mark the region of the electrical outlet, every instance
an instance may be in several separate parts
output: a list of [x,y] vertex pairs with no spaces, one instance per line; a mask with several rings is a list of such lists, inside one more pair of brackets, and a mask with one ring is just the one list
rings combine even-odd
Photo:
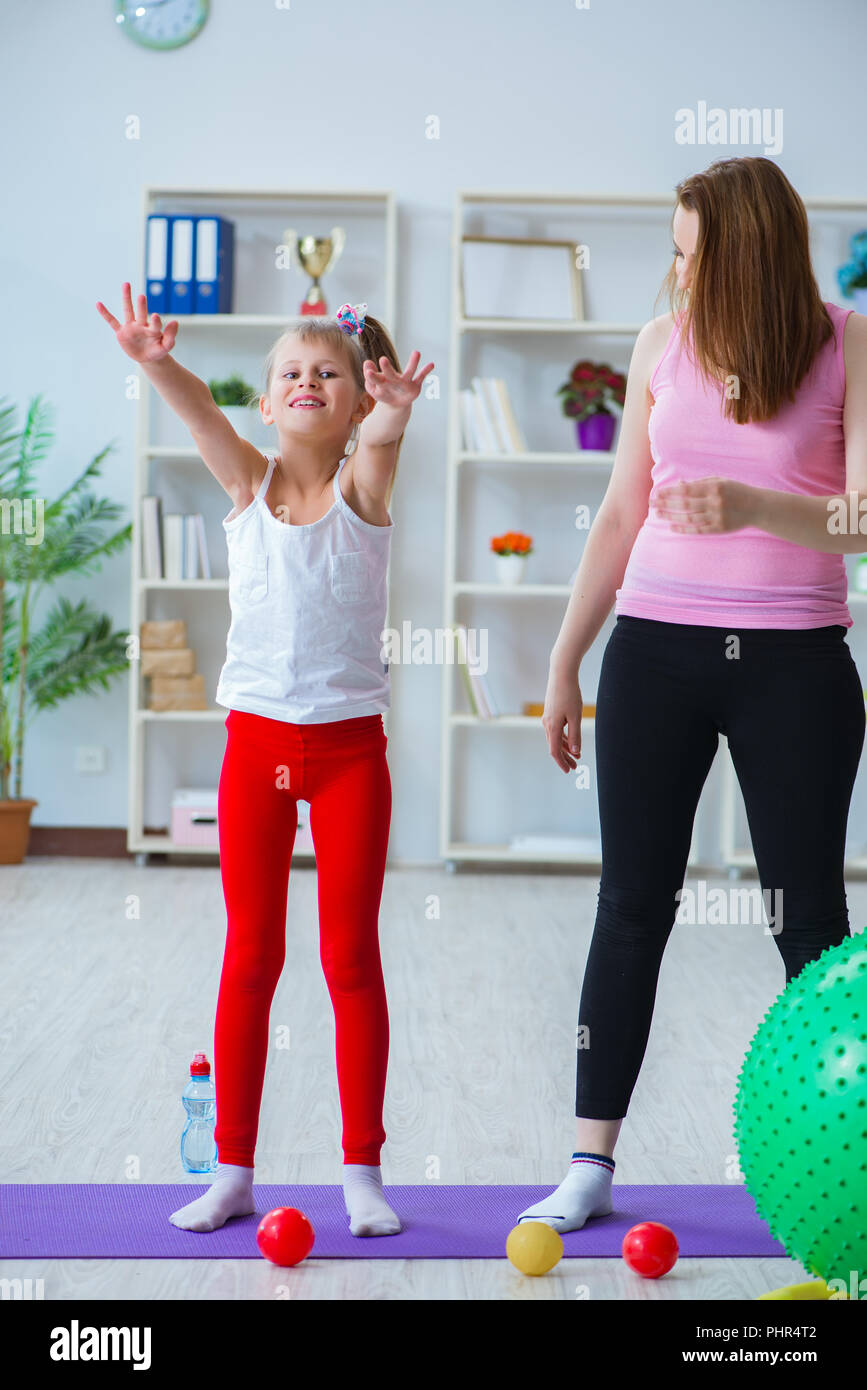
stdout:
[[106,759],[106,751],[104,747],[98,746],[78,746],[75,751],[75,759],[74,768],[76,772],[93,773],[100,773],[105,771]]

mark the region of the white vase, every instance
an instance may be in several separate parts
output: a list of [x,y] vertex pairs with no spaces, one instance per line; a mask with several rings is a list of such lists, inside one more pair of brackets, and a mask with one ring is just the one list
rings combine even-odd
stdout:
[[522,582],[527,559],[526,555],[513,553],[509,554],[496,556],[497,571],[500,582],[505,585],[515,585]]
[[256,443],[259,435],[259,422],[261,417],[252,408],[236,405],[219,407],[239,437],[250,442]]

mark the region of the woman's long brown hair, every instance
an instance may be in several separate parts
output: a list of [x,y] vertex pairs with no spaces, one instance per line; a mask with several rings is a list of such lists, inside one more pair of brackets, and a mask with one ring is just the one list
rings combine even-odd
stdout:
[[796,391],[821,347],[833,333],[833,324],[821,298],[810,257],[808,220],[804,203],[777,165],[765,157],[738,157],[716,161],[704,171],[684,179],[676,187],[677,203],[699,215],[692,283],[688,291],[678,289],[676,263],[665,278],[659,294],[667,290],[673,314],[683,313],[680,342],[686,347],[691,337],[693,359],[704,375],[717,381],[735,378],[732,387],[724,392],[724,415],[740,424],[772,419],[785,401],[794,401]]

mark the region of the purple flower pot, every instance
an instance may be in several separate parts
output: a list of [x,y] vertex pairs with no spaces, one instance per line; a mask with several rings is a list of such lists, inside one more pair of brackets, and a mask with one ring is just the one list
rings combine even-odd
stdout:
[[585,419],[577,422],[577,432],[579,448],[583,449],[605,451],[610,450],[616,425],[616,416],[606,413],[595,413]]

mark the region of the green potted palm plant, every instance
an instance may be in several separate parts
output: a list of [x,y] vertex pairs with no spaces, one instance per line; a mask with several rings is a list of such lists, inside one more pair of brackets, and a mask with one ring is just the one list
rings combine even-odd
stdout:
[[128,670],[127,633],[113,629],[111,620],[82,598],[75,603],[63,593],[56,593],[47,612],[37,620],[35,611],[42,592],[59,581],[98,570],[102,558],[120,551],[130,540],[132,525],[114,529],[123,509],[117,502],[94,496],[88,485],[98,474],[109,445],[89,463],[78,478],[51,503],[39,494],[35,478],[36,467],[53,442],[50,407],[37,395],[31,402],[23,429],[15,428],[15,406],[0,402],[0,864],[22,863],[28,849],[31,811],[38,802],[22,795],[22,769],[25,734],[34,716],[69,697],[109,688],[110,680]]

